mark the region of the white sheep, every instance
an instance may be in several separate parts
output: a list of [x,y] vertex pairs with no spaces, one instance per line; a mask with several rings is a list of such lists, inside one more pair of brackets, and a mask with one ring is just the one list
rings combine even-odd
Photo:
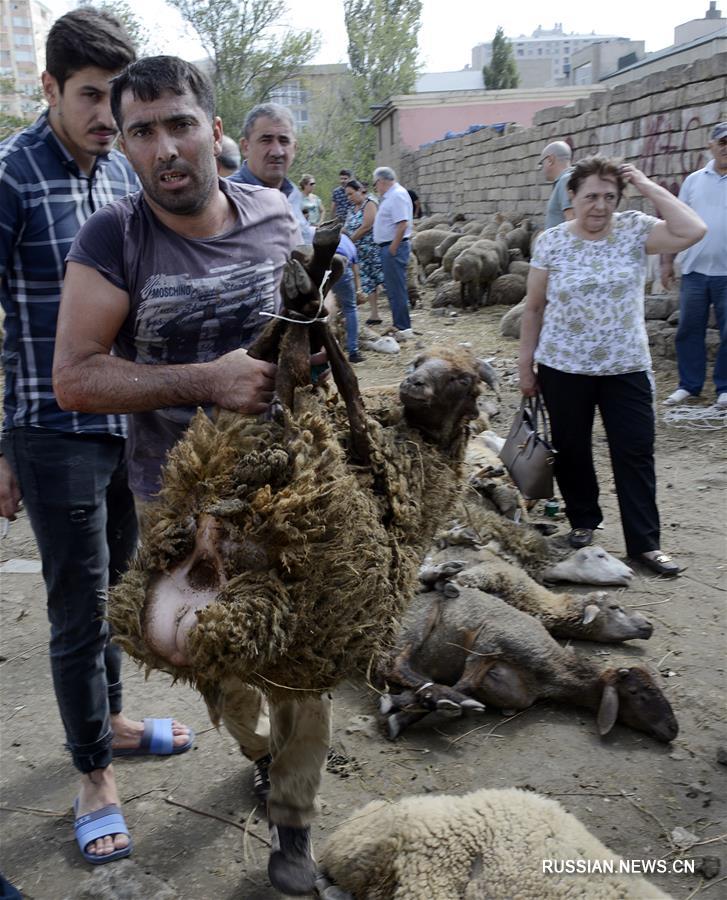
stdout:
[[[320,867],[357,900],[580,900],[669,900],[668,896],[639,875],[620,874],[621,858],[594,836],[576,817],[566,811],[557,801],[529,792],[513,789],[482,789],[462,796],[440,795],[407,797],[393,803],[377,799],[356,812],[331,835],[320,855]],[[567,861],[576,870],[573,874],[562,873]],[[612,866],[613,874],[603,872]]]

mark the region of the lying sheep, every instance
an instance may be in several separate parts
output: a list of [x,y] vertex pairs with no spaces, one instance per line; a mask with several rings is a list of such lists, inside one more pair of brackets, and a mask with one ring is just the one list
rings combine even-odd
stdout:
[[423,232],[431,229],[449,225],[449,216],[437,213],[423,218],[414,224],[413,229],[415,233]]
[[[511,788],[478,790],[462,796],[448,795],[411,796],[395,802],[375,800],[355,812],[329,837],[320,854],[320,864],[327,874],[358,900],[550,900],[669,900],[668,896],[638,875],[618,874],[621,858],[597,839],[576,817],[566,811],[557,801],[526,791]],[[543,861],[573,861],[579,874],[551,874],[543,870]],[[613,864],[614,874],[607,874],[587,862]]]
[[457,517],[448,528],[437,533],[435,540],[438,548],[469,546],[476,552],[492,542],[500,556],[516,563],[537,581],[571,581],[588,584],[628,586],[633,575],[630,568],[597,545],[573,552],[567,547],[568,556],[561,560],[553,559],[553,555],[562,554],[563,550],[547,540],[522,518],[517,522],[502,517],[475,501],[470,494],[464,494],[457,507]]
[[529,274],[530,267],[529,263],[523,260],[516,259],[511,261],[508,267],[507,274],[521,275],[526,281]]
[[490,288],[488,299],[488,305],[503,305],[512,306],[520,302],[524,297],[526,293],[526,279],[520,275],[516,274],[504,274],[495,279]]
[[437,286],[434,298],[432,302],[432,308],[435,309],[450,306],[461,306],[462,302],[461,290],[461,286],[458,282],[451,281],[449,276],[445,274],[444,277]]
[[653,631],[653,624],[640,613],[625,610],[617,601],[604,592],[594,592],[586,594],[554,593],[530,577],[520,568],[504,560],[491,550],[485,548],[467,555],[467,559],[461,559],[463,554],[456,552],[461,548],[447,548],[427,556],[420,570],[420,581],[428,586],[441,585],[452,579],[456,585],[474,588],[495,595],[512,606],[535,617],[555,637],[594,641],[604,643],[616,643],[634,639],[649,639]]
[[509,310],[502,318],[500,324],[500,332],[502,336],[519,339],[520,335],[521,321],[525,306],[525,301],[524,299]]
[[451,279],[441,266],[439,266],[427,272],[426,283],[432,287],[437,287]]
[[679,729],[671,707],[649,671],[641,665],[616,669],[559,644],[536,618],[481,590],[449,584],[448,595],[435,591],[417,595],[406,613],[404,625],[393,650],[381,666],[381,676],[395,693],[381,697],[380,711],[386,716],[387,735],[394,740],[407,726],[439,708],[479,709],[488,705],[504,711],[525,709],[540,699],[596,709],[600,735],[608,734],[617,720],[665,743],[675,739]]
[[415,233],[411,241],[411,245],[412,253],[416,258],[419,265],[422,270],[432,263],[439,263],[441,260],[441,254],[438,255],[435,251],[442,239],[450,235],[450,231],[437,228],[433,228]]

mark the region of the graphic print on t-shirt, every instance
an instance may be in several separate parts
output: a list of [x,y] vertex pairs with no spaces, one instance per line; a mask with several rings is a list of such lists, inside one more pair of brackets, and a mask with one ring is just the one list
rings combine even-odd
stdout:
[[154,274],[147,278],[140,293],[135,332],[136,361],[145,364],[175,364],[210,361],[232,350],[247,346],[265,325],[268,319],[259,313],[274,311],[274,263],[269,259],[260,264],[240,263],[210,269],[207,276],[193,278],[188,274]]

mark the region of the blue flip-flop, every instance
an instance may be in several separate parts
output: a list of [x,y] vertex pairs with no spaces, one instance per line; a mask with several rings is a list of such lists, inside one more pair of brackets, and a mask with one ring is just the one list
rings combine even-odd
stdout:
[[195,737],[195,732],[191,728],[189,740],[185,744],[178,746],[174,746],[174,738],[172,728],[173,719],[169,718],[144,718],[144,731],[139,746],[135,748],[123,749],[113,749],[111,754],[115,757],[126,757],[150,755],[176,755],[188,751],[193,745]]
[[[104,864],[130,856],[133,846],[129,831],[119,807],[113,803],[93,812],[76,818],[74,824],[75,835],[81,852],[85,860],[94,865]],[[128,846],[105,855],[91,854],[85,850],[88,844],[97,839],[118,834],[125,834],[130,837]],[[78,797],[74,802],[74,811],[77,815],[78,803]]]

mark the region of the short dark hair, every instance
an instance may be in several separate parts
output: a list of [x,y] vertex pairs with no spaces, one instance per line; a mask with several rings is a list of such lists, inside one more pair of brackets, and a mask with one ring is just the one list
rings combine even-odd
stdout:
[[620,166],[623,160],[595,155],[580,160],[575,164],[566,187],[575,195],[582,184],[590,175],[596,175],[601,178],[611,178],[616,181],[619,201],[625,186],[625,182],[620,173]]
[[347,169],[343,169],[339,171],[339,177],[344,175],[350,178],[352,176],[352,172]]
[[344,188],[350,188],[354,190],[361,190],[363,187],[362,183],[356,179],[350,179],[344,186]]
[[143,58],[131,64],[111,81],[111,110],[118,127],[122,129],[121,104],[122,95],[127,89],[132,91],[135,98],[148,102],[156,100],[167,90],[181,97],[188,89],[194,95],[198,103],[210,120],[214,119],[215,98],[212,84],[205,74],[192,64],[177,57],[163,55]]
[[46,43],[46,71],[55,78],[62,93],[66,81],[76,72],[91,66],[111,72],[120,70],[136,59],[136,53],[131,39],[122,23],[110,13],[89,7],[84,7],[73,10],[57,19],[49,31]]

